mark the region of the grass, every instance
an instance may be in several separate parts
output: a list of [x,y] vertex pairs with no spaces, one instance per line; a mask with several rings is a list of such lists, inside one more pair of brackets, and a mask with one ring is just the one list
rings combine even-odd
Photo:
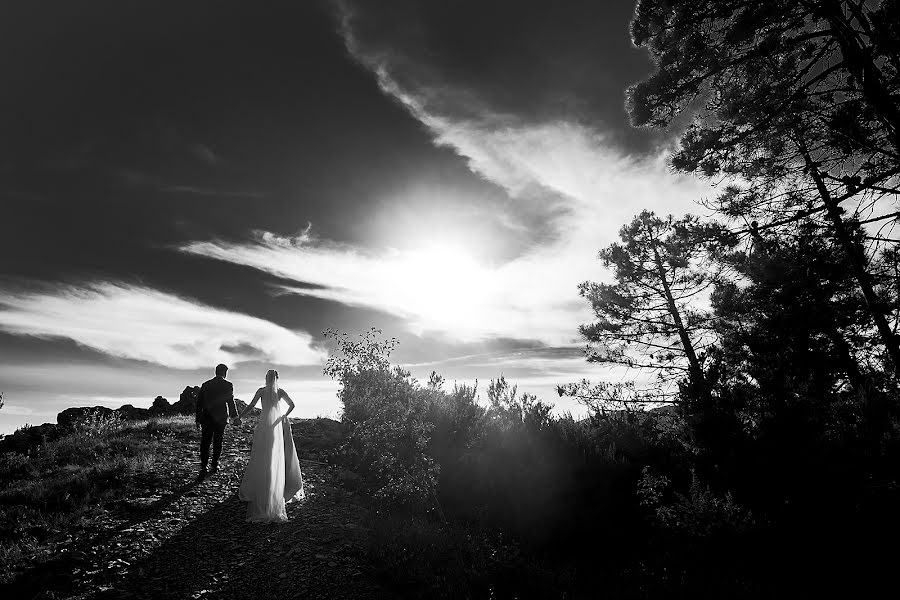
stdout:
[[139,487],[148,487],[153,484],[157,448],[167,439],[192,436],[193,418],[186,416],[154,417],[145,421],[122,421],[90,417],[76,424],[54,439],[29,446],[26,452],[5,452],[0,455],[0,564],[7,573],[10,565],[33,558],[48,546],[49,540],[105,511],[110,503],[127,497]]

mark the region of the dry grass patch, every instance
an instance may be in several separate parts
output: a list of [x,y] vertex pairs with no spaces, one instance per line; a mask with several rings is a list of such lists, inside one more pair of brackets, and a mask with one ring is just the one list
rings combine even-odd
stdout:
[[49,539],[104,512],[111,503],[130,496],[138,485],[152,483],[158,448],[166,438],[192,436],[193,418],[185,416],[157,417],[142,421],[123,421],[90,416],[48,441],[42,440],[21,452],[5,452],[0,455],[0,565],[8,572],[10,565],[39,555]]

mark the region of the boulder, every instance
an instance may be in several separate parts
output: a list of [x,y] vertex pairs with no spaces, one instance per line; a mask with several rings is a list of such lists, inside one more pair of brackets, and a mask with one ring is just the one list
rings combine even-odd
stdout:
[[188,415],[193,415],[196,411],[196,403],[200,388],[197,386],[187,386],[181,394],[178,401],[172,405],[172,410],[175,414]]
[[199,390],[199,386],[186,386],[176,403],[171,405],[164,396],[157,396],[149,409],[136,407],[130,404],[124,405],[117,409],[111,409],[103,406],[85,407],[75,407],[66,409],[57,415],[57,424],[64,428],[86,419],[108,419],[142,420],[157,416],[165,416],[178,414],[185,415],[193,415],[196,410],[196,403]]
[[84,420],[88,418],[117,418],[116,410],[101,406],[95,406],[93,407],[75,407],[66,409],[57,415],[57,424],[63,427],[67,427]]
[[161,396],[157,396],[154,400],[149,410],[150,414],[153,416],[164,416],[172,413],[172,406],[167,399]]
[[126,404],[116,410],[124,420],[143,420],[148,419],[151,415],[150,410],[145,408],[137,408],[130,404]]
[[0,442],[0,453],[9,452],[18,452],[26,455],[30,450],[48,442],[55,440],[61,435],[61,428],[55,424],[45,423],[45,424],[33,426],[26,425],[17,429],[14,433],[4,436]]

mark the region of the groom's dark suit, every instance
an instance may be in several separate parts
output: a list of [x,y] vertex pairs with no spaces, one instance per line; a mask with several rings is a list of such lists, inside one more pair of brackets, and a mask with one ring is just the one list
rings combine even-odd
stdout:
[[222,442],[225,428],[229,415],[236,418],[237,414],[233,396],[233,384],[222,377],[217,376],[202,384],[198,395],[196,407],[196,422],[202,427],[200,455],[202,470],[206,470],[209,457],[209,447],[211,441],[213,446],[212,469],[216,470],[222,447]]

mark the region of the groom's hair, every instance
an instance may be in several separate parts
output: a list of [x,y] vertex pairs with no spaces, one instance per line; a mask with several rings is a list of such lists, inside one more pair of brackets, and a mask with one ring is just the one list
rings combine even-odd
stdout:
[[218,364],[215,369],[215,372],[216,376],[220,376],[224,377],[225,376],[228,369],[228,367],[224,364]]

